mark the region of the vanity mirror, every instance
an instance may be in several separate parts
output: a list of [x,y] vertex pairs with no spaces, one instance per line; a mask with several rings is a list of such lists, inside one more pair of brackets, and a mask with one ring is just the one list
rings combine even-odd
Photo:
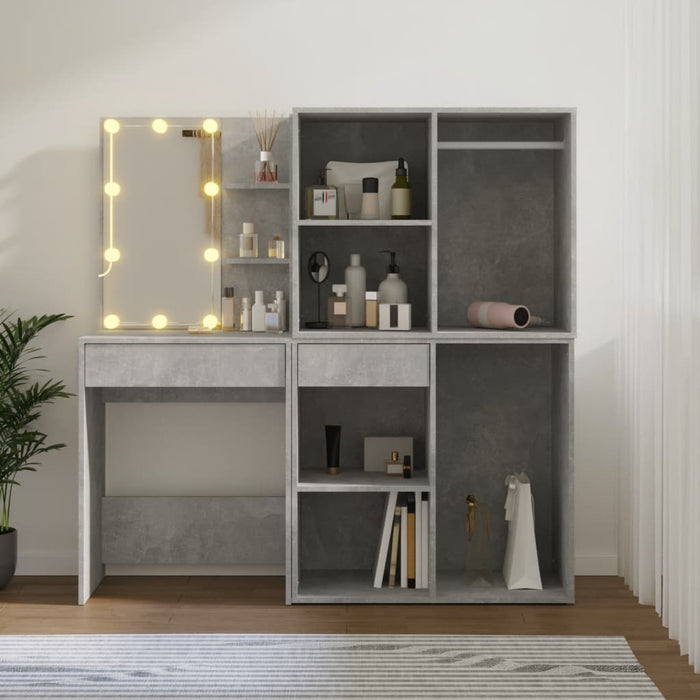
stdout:
[[195,325],[212,329],[220,323],[221,233],[221,155],[220,120],[187,118],[169,119],[109,118],[102,121],[103,195],[102,297],[102,327],[106,329],[142,329],[173,330]]

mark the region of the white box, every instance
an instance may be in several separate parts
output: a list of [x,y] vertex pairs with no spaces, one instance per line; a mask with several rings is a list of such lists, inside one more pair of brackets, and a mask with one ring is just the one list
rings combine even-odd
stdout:
[[411,456],[411,464],[414,465],[413,454],[413,437],[364,437],[364,470],[372,472],[385,472],[385,462],[391,459],[391,452],[396,450],[399,454],[399,459],[402,463],[405,455]]
[[394,330],[403,331],[411,329],[411,304],[379,304],[379,330]]

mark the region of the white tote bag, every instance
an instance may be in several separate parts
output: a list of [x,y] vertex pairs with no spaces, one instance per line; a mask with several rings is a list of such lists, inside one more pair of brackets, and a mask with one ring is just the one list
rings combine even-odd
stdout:
[[522,473],[507,476],[506,483],[508,490],[505,505],[505,518],[508,523],[508,532],[503,571],[504,578],[508,589],[542,589],[542,585],[538,561],[534,521],[534,501],[529,480],[526,474]]

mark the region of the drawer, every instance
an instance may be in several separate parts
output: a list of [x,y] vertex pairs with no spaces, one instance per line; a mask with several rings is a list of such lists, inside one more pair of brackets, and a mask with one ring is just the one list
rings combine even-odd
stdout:
[[320,387],[325,386],[405,386],[409,387],[428,386],[430,377],[429,356],[429,346],[425,344],[299,344],[298,349],[298,386]]
[[217,344],[85,344],[85,386],[90,387],[285,387],[285,347],[281,344],[243,344],[239,345]]

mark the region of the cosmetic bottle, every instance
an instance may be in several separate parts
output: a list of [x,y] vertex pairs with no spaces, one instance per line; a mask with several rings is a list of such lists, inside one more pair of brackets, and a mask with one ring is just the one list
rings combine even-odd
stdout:
[[277,290],[275,293],[275,303],[277,304],[279,315],[279,330],[283,332],[287,330],[287,302],[284,298],[284,292],[281,290]]
[[350,259],[350,264],[345,270],[345,285],[347,288],[347,297],[350,304],[349,314],[349,325],[353,327],[365,327],[365,309],[366,273],[365,269],[361,264],[361,258],[360,254],[351,254]]
[[367,328],[377,328],[378,324],[378,292],[374,291],[367,291],[365,294],[365,323]]
[[411,458],[410,455],[405,455],[403,461],[403,478],[411,478],[412,474]]
[[239,236],[239,257],[244,258],[258,258],[258,235],[255,233],[254,224],[250,222],[243,222],[242,232]]
[[252,331],[252,318],[251,301],[249,297],[243,297],[241,300],[241,308],[239,328],[240,331]]
[[268,241],[268,258],[275,258],[277,257],[277,253],[276,240],[273,238]]
[[264,295],[263,291],[255,291],[255,302],[252,308],[252,332],[265,332],[265,325],[266,307],[264,301]]
[[235,330],[235,306],[234,287],[224,287],[224,293],[221,302],[221,326],[222,330]]
[[411,219],[411,191],[407,176],[407,170],[405,166],[405,162],[403,158],[399,158],[398,163],[398,167],[395,172],[396,178],[391,190],[391,219]]
[[333,296],[329,298],[328,305],[328,323],[329,327],[350,327],[350,322],[351,302],[346,297],[347,287],[343,284],[332,285]]
[[285,242],[279,235],[275,235],[273,239],[275,243],[275,257],[278,259],[285,259]]
[[339,472],[339,456],[341,429],[341,425],[325,425],[326,447],[327,472],[332,475],[337,475]]
[[392,476],[403,476],[403,462],[399,460],[399,453],[396,451],[391,451],[391,459],[385,461],[385,470],[387,475]]
[[379,219],[379,198],[378,194],[379,186],[379,180],[375,177],[368,177],[362,179],[362,197],[360,219]]
[[411,330],[411,304],[385,304],[379,303],[379,330],[387,330],[406,331]]
[[406,283],[399,277],[399,267],[396,263],[396,251],[384,250],[380,252],[390,254],[390,263],[387,269],[387,277],[379,284],[379,304],[407,304],[407,288]]
[[311,219],[338,219],[338,192],[337,187],[325,184],[325,170],[322,170],[319,175],[318,182],[314,185],[307,186],[305,199],[306,205],[306,218]]
[[280,323],[279,308],[276,302],[273,302],[267,305],[267,309],[265,315],[265,331],[280,332]]

